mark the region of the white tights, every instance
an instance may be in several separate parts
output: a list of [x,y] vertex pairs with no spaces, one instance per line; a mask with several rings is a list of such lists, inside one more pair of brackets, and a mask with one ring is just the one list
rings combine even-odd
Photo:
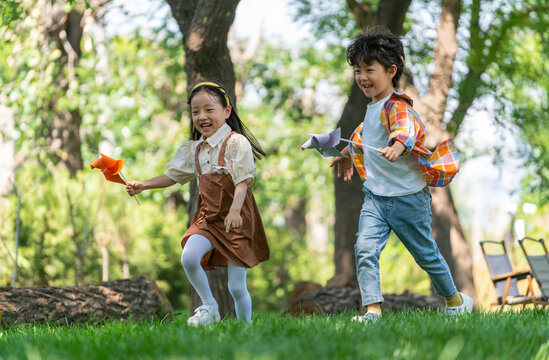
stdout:
[[[213,247],[208,239],[201,235],[195,234],[190,236],[182,252],[181,261],[187,276],[191,284],[197,292],[204,305],[217,307],[217,303],[211,292],[206,274],[201,265],[200,262],[204,254],[213,249]],[[234,301],[237,320],[250,322],[252,309],[251,298],[247,289],[246,280],[246,268],[238,266],[228,260],[228,289]]]

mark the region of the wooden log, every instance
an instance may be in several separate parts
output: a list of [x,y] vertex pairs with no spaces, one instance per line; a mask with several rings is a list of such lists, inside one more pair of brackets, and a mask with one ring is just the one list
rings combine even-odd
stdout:
[[[353,311],[365,312],[365,308],[361,304],[360,290],[356,287],[347,286],[349,287],[326,287],[313,291],[304,294],[291,303],[289,308],[286,312],[287,315],[296,316],[307,314],[330,314]],[[409,293],[409,291],[402,294],[384,294],[384,302],[381,307],[384,312],[397,311],[404,311],[414,309],[431,309],[435,310],[441,308],[444,304],[443,298],[439,297]]]
[[102,322],[108,319],[126,319],[137,320],[145,318],[151,320],[156,317],[170,319],[173,309],[169,301],[158,287],[154,279],[147,276],[137,276],[129,279],[109,281],[96,284],[68,287],[24,287],[20,288],[0,287],[0,308],[2,312],[2,321],[9,325],[23,323],[66,323],[70,324],[88,322]]

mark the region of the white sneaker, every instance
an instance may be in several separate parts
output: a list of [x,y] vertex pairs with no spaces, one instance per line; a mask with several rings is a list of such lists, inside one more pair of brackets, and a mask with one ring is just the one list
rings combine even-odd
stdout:
[[463,302],[460,306],[454,307],[449,307],[447,305],[444,309],[444,313],[449,316],[457,316],[462,315],[466,313],[471,313],[473,309],[473,299],[469,296],[460,292],[461,293],[459,293],[462,298]]
[[381,315],[374,311],[370,310],[363,315],[359,315],[355,316],[350,321],[364,323],[369,323],[373,324],[381,318]]
[[195,310],[195,314],[187,320],[187,324],[195,327],[202,326],[206,326],[220,321],[220,315],[217,307],[210,306],[206,305],[201,305]]

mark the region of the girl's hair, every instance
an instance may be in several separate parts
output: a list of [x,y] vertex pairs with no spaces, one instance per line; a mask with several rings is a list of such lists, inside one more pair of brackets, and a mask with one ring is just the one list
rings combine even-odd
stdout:
[[397,68],[396,73],[392,80],[393,89],[398,89],[399,84],[399,80],[402,74],[404,67],[405,56],[402,42],[399,38],[386,29],[381,27],[374,27],[366,32],[356,36],[346,50],[348,64],[356,68],[362,60],[368,65],[377,60],[388,71],[394,63]]
[[[240,119],[234,107],[231,103],[226,90],[221,86],[215,83],[209,82],[202,82],[193,87],[189,96],[187,103],[189,107],[193,98],[199,91],[204,91],[218,99],[218,100],[224,108],[229,104],[232,106],[230,115],[226,122],[232,130],[246,137],[252,147],[254,158],[259,159],[266,155],[265,151],[262,148],[258,141]],[[191,120],[191,136],[192,140],[200,140],[201,134],[194,126],[194,124]]]

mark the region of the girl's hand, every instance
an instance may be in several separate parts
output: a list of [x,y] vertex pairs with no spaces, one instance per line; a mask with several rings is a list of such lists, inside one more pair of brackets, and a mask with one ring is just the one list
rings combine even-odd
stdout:
[[138,194],[143,191],[144,187],[143,182],[135,181],[133,181],[126,184],[126,190],[129,196],[134,196]]
[[240,211],[235,210],[231,209],[226,217],[225,216],[224,223],[226,231],[227,233],[231,229],[233,229],[240,228],[242,224],[242,218],[240,215]]
[[353,173],[353,163],[350,157],[335,157],[330,166],[331,167],[333,167],[336,163],[338,166],[337,176],[339,179],[343,173],[343,177],[344,181],[350,181],[352,177]]

